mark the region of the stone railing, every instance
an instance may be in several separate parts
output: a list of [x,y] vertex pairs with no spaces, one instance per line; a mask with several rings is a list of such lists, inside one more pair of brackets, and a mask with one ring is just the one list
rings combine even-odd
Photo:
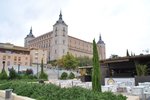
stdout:
[[[20,96],[14,93],[11,94],[11,99],[8,100],[36,100],[28,97]],[[3,90],[0,90],[0,97],[3,98],[4,98],[4,100],[5,100],[5,93],[7,91]]]

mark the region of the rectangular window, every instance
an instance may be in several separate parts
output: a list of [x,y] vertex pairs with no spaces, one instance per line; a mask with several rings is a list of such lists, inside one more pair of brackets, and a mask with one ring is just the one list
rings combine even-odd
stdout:
[[6,56],[3,56],[3,60],[6,60]]
[[63,40],[63,44],[65,44],[65,40]]
[[57,40],[55,40],[55,44],[57,44]]
[[10,59],[10,56],[8,56],[8,59]]
[[17,61],[17,57],[15,55],[14,60],[15,61]]
[[63,31],[65,32],[65,27],[63,27]]
[[21,61],[21,57],[20,58],[19,56],[18,61]]
[[28,60],[28,57],[24,58],[27,60]]

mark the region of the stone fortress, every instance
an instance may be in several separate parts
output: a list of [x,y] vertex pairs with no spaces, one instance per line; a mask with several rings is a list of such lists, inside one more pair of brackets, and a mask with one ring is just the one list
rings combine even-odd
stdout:
[[[67,52],[71,53],[73,56],[78,57],[89,56],[87,57],[92,58],[93,54],[93,50],[92,43],[88,42],[85,41],[68,35],[68,25],[63,21],[61,11],[59,17],[59,18],[53,26],[53,30],[52,31],[41,35],[37,37],[34,36],[32,32],[32,28],[30,29],[30,33],[25,37],[24,46],[28,48],[35,48],[42,49],[46,49],[48,54],[47,61],[51,61],[56,60],[62,57],[62,56],[67,54]],[[99,37],[99,41],[97,43],[97,47],[100,59],[105,59],[106,57],[106,55],[105,44],[100,35]]]

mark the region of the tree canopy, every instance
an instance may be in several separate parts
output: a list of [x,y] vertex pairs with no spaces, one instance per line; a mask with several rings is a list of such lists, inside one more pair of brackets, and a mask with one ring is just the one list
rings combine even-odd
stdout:
[[63,67],[67,69],[75,69],[78,65],[78,61],[72,54],[68,53],[67,54],[62,57],[62,58],[57,61],[58,65],[58,66]]

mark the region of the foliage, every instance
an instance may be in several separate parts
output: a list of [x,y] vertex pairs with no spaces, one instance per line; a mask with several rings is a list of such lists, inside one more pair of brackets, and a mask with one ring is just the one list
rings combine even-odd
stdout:
[[74,79],[75,77],[74,73],[72,72],[71,71],[68,77],[70,79]]
[[47,62],[49,63],[53,66],[57,66],[57,60],[55,60]]
[[55,85],[51,84],[43,84],[24,82],[16,81],[12,81],[14,82],[9,82],[0,85],[0,89],[4,89],[3,90],[10,88],[14,90],[12,91],[19,95],[25,96],[36,99],[37,100],[126,100],[126,97],[121,95],[114,95],[113,93],[109,92],[104,92],[104,93],[93,91],[86,89],[78,87],[68,88],[61,88]]
[[9,69],[9,79],[17,79],[18,78],[18,74],[16,72],[13,67]]
[[63,72],[61,75],[60,79],[64,80],[67,79],[68,75],[66,72]]
[[130,56],[127,48],[126,55],[126,56]]
[[32,75],[33,74],[33,70],[31,69],[27,69],[26,71],[26,75]]
[[93,43],[93,64],[92,77],[92,90],[95,91],[100,91],[101,93],[101,89],[100,76],[100,69],[99,58],[97,48],[97,46],[94,38]]
[[42,79],[46,79],[47,81],[48,77],[48,76],[44,71],[43,66],[44,68],[43,62],[43,58],[41,61],[41,72],[39,78]]
[[79,63],[78,64],[80,67],[85,66],[92,66],[92,59],[86,56],[82,57],[78,57],[77,59]]
[[115,54],[113,54],[109,57],[112,58],[118,58],[119,56]]
[[0,74],[0,80],[3,80],[8,79],[8,76],[5,70],[6,69],[2,69],[1,73]]
[[138,76],[144,76],[148,74],[147,65],[136,64],[136,71]]
[[78,61],[72,54],[68,53],[66,54],[68,55],[64,55],[61,59],[58,60],[58,66],[63,67],[67,69],[75,69],[77,67],[78,63]]

